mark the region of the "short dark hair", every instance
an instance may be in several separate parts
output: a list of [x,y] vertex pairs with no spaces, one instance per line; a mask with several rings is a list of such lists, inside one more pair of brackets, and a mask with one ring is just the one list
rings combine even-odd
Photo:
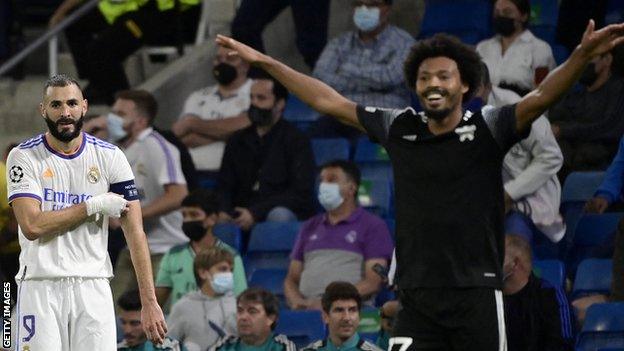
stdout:
[[331,309],[332,304],[336,301],[341,300],[355,300],[359,309],[361,309],[362,300],[360,295],[356,287],[352,284],[347,282],[341,281],[336,281],[331,283],[327,286],[323,295],[322,294],[321,302],[323,310],[327,313],[329,313]]
[[198,287],[202,286],[203,282],[198,272],[200,268],[208,270],[215,265],[219,263],[224,261],[228,263],[233,266],[234,264],[234,258],[231,252],[219,247],[210,247],[212,248],[205,249],[199,252],[194,259],[193,264],[193,271]]
[[461,42],[458,38],[447,34],[437,34],[432,37],[418,42],[412,47],[409,55],[404,65],[404,72],[405,80],[410,88],[415,90],[416,81],[419,68],[424,60],[437,57],[446,57],[456,62],[462,82],[468,85],[469,89],[463,96],[463,102],[468,102],[477,89],[481,80],[481,59],[478,53],[470,46]]
[[336,159],[325,163],[321,166],[321,170],[328,168],[339,168],[346,174],[349,179],[355,183],[358,188],[360,186],[361,178],[361,173],[359,169],[355,163],[347,160]]
[[58,74],[51,77],[45,82],[43,92],[46,93],[49,87],[64,87],[74,85],[79,88],[78,89],[82,90],[77,80],[70,76],[65,74]]
[[530,1],[528,0],[508,0],[514,4],[522,15],[528,15],[527,20],[522,23],[524,29],[528,26],[530,19],[531,8]]
[[242,292],[237,298],[237,304],[241,302],[253,302],[262,304],[266,314],[269,315],[273,315],[276,317],[275,321],[271,326],[271,330],[274,330],[277,323],[279,316],[279,300],[274,294],[263,288],[257,287],[251,287]]
[[127,311],[140,311],[142,307],[139,291],[135,289],[136,290],[131,290],[124,293],[117,301],[118,305],[122,310]]
[[154,96],[149,92],[145,90],[124,90],[116,93],[115,96],[115,100],[120,99],[133,101],[135,103],[136,107],[142,114],[148,118],[150,125],[155,118],[158,111],[158,104]]
[[287,101],[289,93],[285,86],[267,72],[261,69],[254,69],[252,73],[250,73],[250,78],[257,80],[269,80],[273,82],[273,87],[272,91],[276,99],[276,102],[282,99],[285,101]]
[[216,194],[210,190],[203,188],[197,188],[189,193],[182,201],[181,206],[186,207],[200,207],[204,211],[207,216],[213,214],[218,213],[219,209],[219,204]]

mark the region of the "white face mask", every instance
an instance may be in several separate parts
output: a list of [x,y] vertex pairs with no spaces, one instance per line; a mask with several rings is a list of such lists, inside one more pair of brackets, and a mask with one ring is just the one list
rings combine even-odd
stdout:
[[225,294],[225,293],[233,290],[234,281],[232,272],[218,272],[220,273],[215,273],[210,281],[211,287],[215,293],[220,294]]
[[318,200],[325,210],[329,211],[333,210],[337,208],[342,204],[344,200],[340,193],[340,186],[336,183],[321,182],[319,186]]
[[107,125],[109,136],[109,141],[116,142],[126,137],[127,135],[126,131],[123,128],[124,121],[123,118],[111,112],[107,116]]
[[371,32],[379,25],[380,21],[380,11],[379,7],[371,6],[373,7],[360,6],[355,9],[353,17],[354,23],[358,29],[364,32]]

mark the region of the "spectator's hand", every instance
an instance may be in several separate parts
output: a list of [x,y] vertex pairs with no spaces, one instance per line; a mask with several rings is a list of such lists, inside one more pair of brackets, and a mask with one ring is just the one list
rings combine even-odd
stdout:
[[187,116],[175,122],[172,127],[172,131],[177,137],[181,137],[187,134],[191,133],[195,125],[196,121],[201,120],[197,117]]
[[305,310],[308,308],[308,304],[306,300],[302,298],[299,298],[295,300],[289,302],[289,305],[292,310]]
[[587,202],[584,207],[584,211],[587,213],[592,213],[601,214],[607,209],[609,205],[607,199],[603,197],[599,196],[596,196],[587,201]]
[[512,208],[514,201],[505,190],[504,195],[505,214],[506,213],[508,213]]
[[237,55],[246,61],[252,64],[255,64],[267,59],[268,57],[260,52],[248,46],[229,37],[221,35],[217,35],[216,42],[219,45],[234,51],[228,54],[231,55]]
[[602,29],[595,31],[595,23],[593,19],[589,21],[578,49],[590,59],[610,51],[616,46],[624,41],[624,23],[614,24],[604,27]]
[[218,223],[231,222],[232,220],[231,216],[225,212],[223,211],[222,211],[218,213],[218,220],[217,218]]
[[322,310],[322,308],[321,299],[308,299],[307,301],[306,299],[307,309],[310,310]]
[[154,298],[154,301],[143,305],[141,312],[141,316],[142,326],[146,334],[147,338],[155,344],[160,344],[163,342],[167,332],[167,327],[162,310]]
[[240,227],[242,229],[246,231],[250,229],[254,225],[255,221],[252,214],[251,213],[247,208],[236,207],[235,209],[239,214],[239,216],[234,219],[234,223]]

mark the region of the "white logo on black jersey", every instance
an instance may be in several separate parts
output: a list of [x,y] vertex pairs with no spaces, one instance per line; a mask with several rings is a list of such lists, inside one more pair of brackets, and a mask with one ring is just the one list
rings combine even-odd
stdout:
[[466,140],[470,141],[474,140],[474,133],[476,130],[476,126],[474,125],[470,125],[459,128],[456,128],[455,131],[459,136],[459,138],[460,142],[464,142]]
[[413,134],[415,135],[405,135],[401,137],[404,139],[410,141],[415,141],[417,139],[417,135]]

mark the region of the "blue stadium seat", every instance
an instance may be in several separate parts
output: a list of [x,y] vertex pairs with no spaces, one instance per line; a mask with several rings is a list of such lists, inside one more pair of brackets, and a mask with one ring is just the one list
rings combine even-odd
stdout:
[[232,223],[219,223],[213,227],[213,232],[215,236],[230,246],[234,248],[242,255],[242,237],[241,232],[239,227]]
[[358,200],[360,205],[382,217],[385,217],[393,214],[392,195],[392,182],[384,179],[372,179],[362,178],[358,192]]
[[569,53],[568,49],[564,46],[559,44],[553,44],[552,47],[553,55],[555,59],[557,65],[559,65],[563,63],[569,57]]
[[396,242],[396,222],[394,218],[385,218],[386,225],[388,226],[388,229],[394,242]]
[[586,259],[581,262],[576,273],[571,298],[573,300],[580,297],[594,293],[608,294],[610,290],[612,275],[612,259]]
[[320,311],[303,311],[281,310],[276,328],[276,333],[285,335],[296,344],[299,349],[306,346],[315,341],[325,337],[325,326],[322,320],[321,313]]
[[307,130],[312,123],[320,116],[320,114],[304,103],[294,95],[290,94],[287,101],[283,114],[284,119],[289,121],[296,125],[299,129],[303,130]]
[[580,351],[609,350],[620,350],[624,349],[624,303],[605,303],[601,304],[595,304],[589,307],[585,321],[582,330],[579,335],[576,350]]
[[563,262],[558,260],[550,259],[548,260],[535,260],[533,264],[533,270],[537,276],[538,276],[552,284],[554,287],[564,288],[565,278],[565,268]]
[[590,258],[604,258],[612,252],[613,241],[618,223],[624,214],[621,213],[607,213],[603,214],[595,214],[585,215],[581,218],[576,227],[572,241],[572,246],[568,252],[568,256],[566,260],[566,266],[569,274],[574,275],[578,265],[583,259]]
[[348,140],[344,138],[329,138],[327,139],[312,139],[311,143],[317,166],[320,166],[329,161],[339,159],[348,160],[350,147]]
[[301,225],[299,222],[263,222],[253,226],[247,251],[244,258],[246,271],[250,277],[255,269],[265,268],[276,268],[287,269],[289,264],[289,255],[296,239],[297,234]]
[[596,190],[601,183],[604,177],[604,172],[595,171],[593,172],[573,172],[566,178],[562,188],[561,203],[561,212],[564,214],[573,207],[582,207],[586,201],[593,197]]
[[374,179],[383,179],[388,180],[392,179],[392,169],[387,152],[381,145],[372,142],[366,138],[362,138],[358,140],[355,150],[354,160],[358,165],[361,171],[363,177]]
[[419,38],[426,38],[441,32],[450,34],[458,37],[464,42],[470,44],[476,44],[481,40],[489,36],[490,32],[492,4],[487,0],[426,0],[425,11],[421,28]]
[[529,23],[529,28],[534,35],[552,45],[555,43],[556,27],[559,11],[558,4],[558,0],[531,0],[531,11]]
[[251,275],[248,286],[252,287],[256,286],[258,287],[262,287],[276,295],[282,303],[285,301],[284,296],[283,286],[287,271],[286,269],[256,269]]

